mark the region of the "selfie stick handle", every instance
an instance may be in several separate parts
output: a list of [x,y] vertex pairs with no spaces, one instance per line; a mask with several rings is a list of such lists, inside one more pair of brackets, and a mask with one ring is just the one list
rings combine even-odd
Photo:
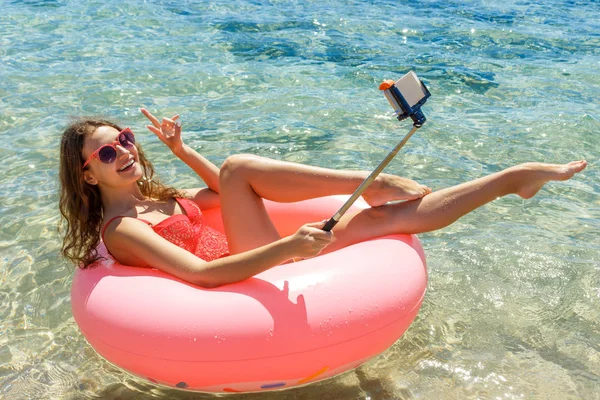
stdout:
[[373,182],[376,178],[395,156],[398,152],[406,143],[410,138],[422,125],[415,124],[411,130],[385,158],[379,165],[361,184],[352,195],[344,204],[332,218],[330,218],[322,229],[325,231],[330,231],[339,221],[345,213],[352,205]]

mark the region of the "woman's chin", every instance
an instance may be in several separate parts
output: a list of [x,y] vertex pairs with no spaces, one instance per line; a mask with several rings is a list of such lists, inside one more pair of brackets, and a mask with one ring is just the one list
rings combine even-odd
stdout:
[[140,165],[136,162],[130,167],[122,171],[117,172],[119,176],[122,179],[135,182],[135,181],[139,181],[143,176],[143,171]]

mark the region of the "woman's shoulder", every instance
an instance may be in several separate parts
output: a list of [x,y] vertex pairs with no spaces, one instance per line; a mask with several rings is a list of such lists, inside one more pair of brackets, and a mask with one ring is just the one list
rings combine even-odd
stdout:
[[154,251],[160,252],[164,239],[155,232],[154,228],[150,222],[137,218],[126,216],[115,216],[104,228],[102,238],[102,242],[111,256],[121,264],[140,267],[145,267],[149,266],[148,260],[143,260],[139,255]]
[[101,234],[103,239],[106,233],[113,233],[118,226],[125,227],[131,224],[140,224],[140,222],[150,226],[156,224],[155,220],[170,216],[175,213],[175,200],[165,201],[146,200],[129,208],[125,208],[110,210],[104,213],[102,224]]
[[140,224],[143,224],[147,226],[152,226],[152,223],[144,219],[129,215],[116,215],[103,221],[101,232],[101,237],[104,242],[106,242],[106,236],[111,234],[117,233],[117,228],[119,228],[119,232],[123,232],[123,229],[128,229],[130,226],[139,228]]

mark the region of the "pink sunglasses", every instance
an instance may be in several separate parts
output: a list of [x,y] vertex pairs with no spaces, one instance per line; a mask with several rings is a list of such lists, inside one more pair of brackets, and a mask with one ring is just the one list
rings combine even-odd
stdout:
[[127,149],[133,148],[135,144],[135,140],[134,135],[130,128],[126,128],[118,134],[117,139],[112,143],[103,145],[94,152],[90,156],[84,163],[82,168],[84,169],[94,158],[98,158],[102,162],[106,164],[110,164],[116,160],[118,152],[117,153],[116,145],[119,145]]

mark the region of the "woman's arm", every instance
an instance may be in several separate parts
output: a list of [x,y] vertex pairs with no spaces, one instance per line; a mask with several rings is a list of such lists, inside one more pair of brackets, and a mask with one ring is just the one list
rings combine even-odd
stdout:
[[219,168],[207,159],[190,147],[184,143],[181,137],[181,124],[179,119],[179,115],[175,115],[172,119],[164,118],[160,121],[146,109],[142,108],[139,110],[149,119],[152,124],[146,127],[157,136],[173,153],[190,167],[207,185],[214,192],[219,193]]
[[253,250],[207,262],[161,237],[149,226],[133,218],[123,218],[109,225],[105,233],[105,243],[113,256],[120,262],[127,265],[149,266],[158,269],[201,287],[212,288],[241,281],[296,257],[311,257],[316,255],[331,242],[332,237],[331,232],[325,232],[318,228],[324,223],[306,224],[294,234]]
[[219,168],[186,144],[184,144],[177,152],[173,152],[176,156],[189,166],[207,185],[214,192],[219,193]]
[[194,188],[190,189],[185,189],[179,190],[184,193],[186,198],[189,198],[197,204],[201,210],[206,210],[214,208],[220,207],[220,199],[219,194],[212,190],[207,188]]

